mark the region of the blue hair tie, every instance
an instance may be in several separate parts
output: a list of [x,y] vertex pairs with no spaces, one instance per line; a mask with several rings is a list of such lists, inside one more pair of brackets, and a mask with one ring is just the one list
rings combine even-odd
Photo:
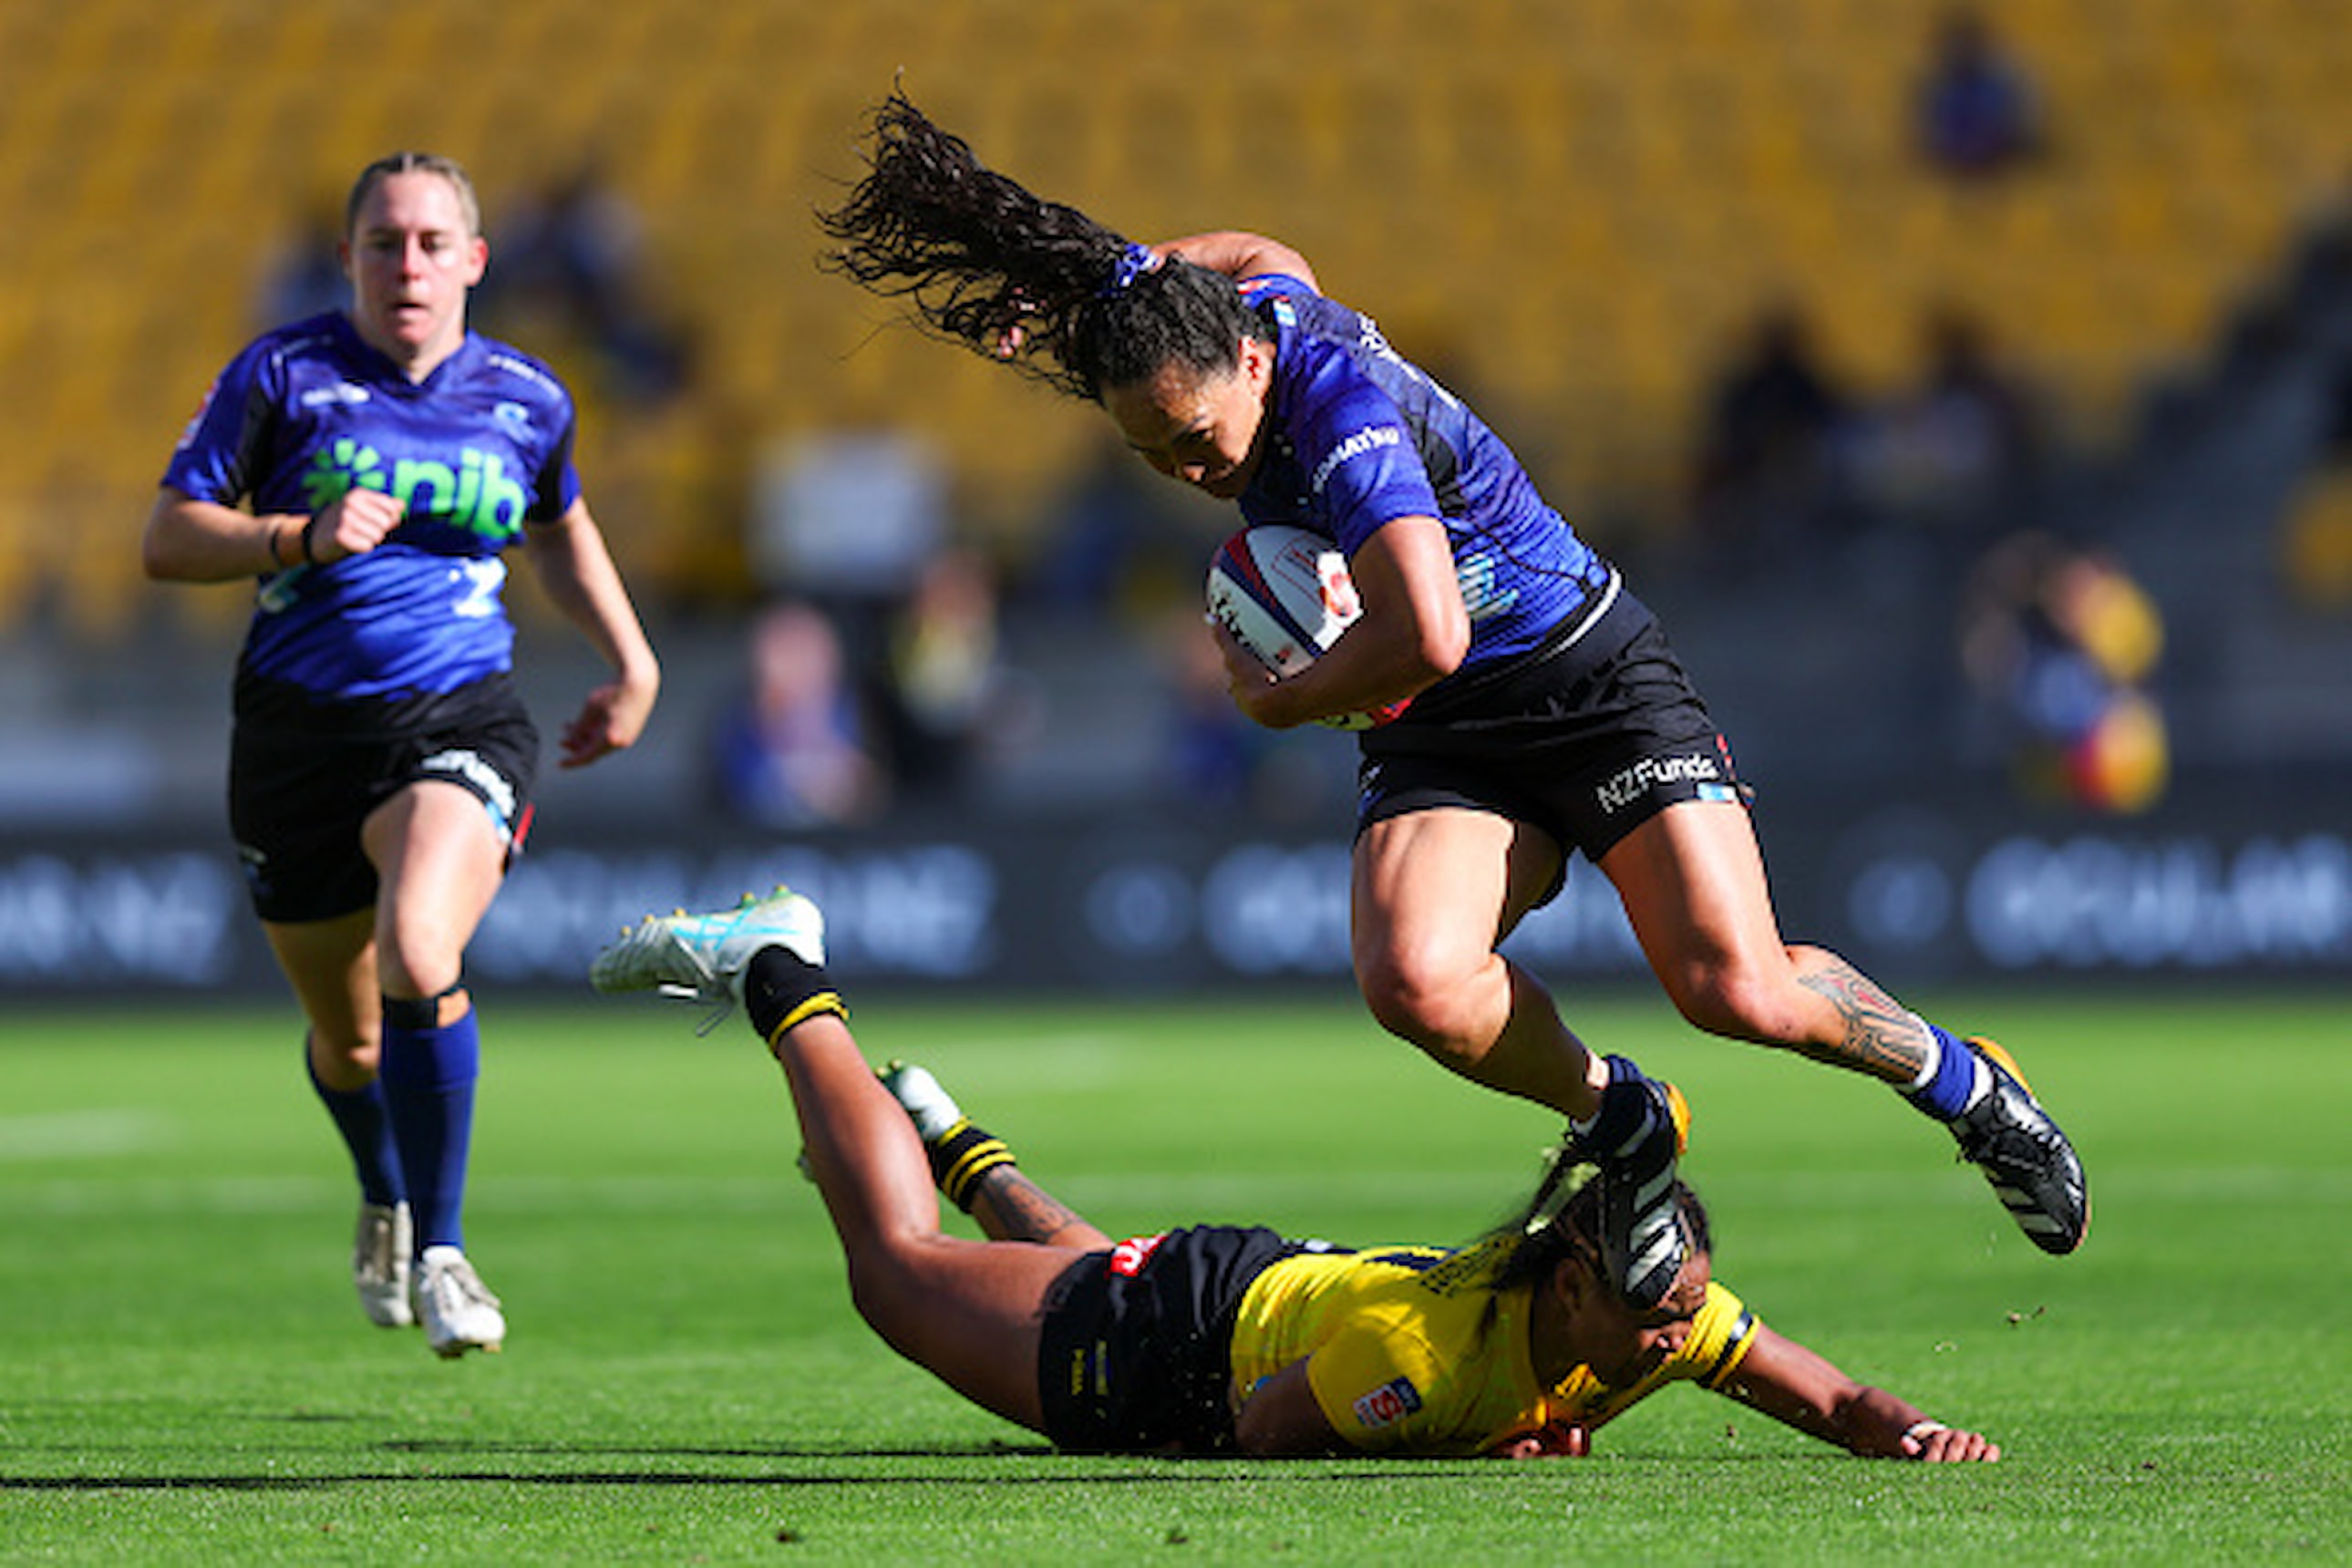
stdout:
[[1140,277],[1156,268],[1159,259],[1148,246],[1129,242],[1117,263],[1108,281],[1099,292],[1102,299],[1113,298],[1127,291]]

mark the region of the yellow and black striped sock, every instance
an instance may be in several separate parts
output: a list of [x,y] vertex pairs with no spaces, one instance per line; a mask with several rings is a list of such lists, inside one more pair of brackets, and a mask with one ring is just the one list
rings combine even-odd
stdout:
[[743,994],[748,1017],[762,1040],[772,1046],[782,1032],[821,1013],[846,1017],[846,1006],[822,967],[810,964],[781,945],[763,949],[752,957],[745,971]]
[[1017,1163],[1006,1142],[964,1119],[937,1139],[927,1142],[926,1147],[937,1186],[958,1208],[969,1213],[982,1176],[991,1170]]

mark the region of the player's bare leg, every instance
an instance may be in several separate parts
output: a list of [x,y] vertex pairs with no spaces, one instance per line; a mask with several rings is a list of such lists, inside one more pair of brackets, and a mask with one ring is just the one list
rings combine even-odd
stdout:
[[1432,809],[1375,822],[1359,836],[1354,854],[1351,895],[1352,956],[1359,985],[1377,1022],[1444,1067],[1487,1087],[1548,1106],[1572,1120],[1591,1117],[1608,1080],[1608,1068],[1563,1022],[1549,993],[1532,975],[1497,952],[1497,945],[1547,888],[1559,865],[1558,848],[1540,834],[1493,814],[1460,809]]
[[382,991],[382,1079],[415,1218],[416,1311],[431,1348],[446,1359],[500,1348],[508,1330],[502,1304],[476,1271],[466,1253],[463,1217],[480,1054],[478,1020],[461,978],[465,951],[503,881],[509,844],[500,818],[471,789],[436,778],[408,784],[371,813],[362,827],[362,843],[380,877],[375,920],[377,970]]
[[1669,806],[1633,830],[1601,857],[1601,868],[1616,887],[1638,942],[1669,998],[1692,1024],[1712,1034],[1791,1049],[1814,1059],[1902,1085],[1916,1079],[1936,1045],[1926,1025],[1835,955],[1817,948],[1793,947],[1783,942],[1773,912],[1762,859],[1746,808],[1734,803],[1687,802]]
[[742,1001],[754,1027],[783,1070],[792,1095],[809,1171],[827,1207],[846,1262],[853,1300],[863,1317],[893,1347],[977,1403],[1031,1429],[1042,1429],[1043,1411],[1035,1371],[1045,1295],[1082,1249],[973,1240],[942,1234],[929,1161],[907,1111],[882,1084],[857,1047],[823,964],[822,920],[810,901],[782,889],[731,910],[647,918],[600,953],[590,975],[605,991],[656,989],[708,1002]]
[[1033,1429],[1043,1429],[1044,1414],[1036,1376],[1044,1300],[1080,1249],[971,1241],[941,1234],[929,1162],[910,1121],[874,1076],[838,1015],[821,1014],[776,1032],[770,1045],[791,1086],[809,1164],[843,1246],[853,1300],[864,1319],[892,1346],[982,1405]]
[[355,1293],[368,1319],[381,1328],[406,1328],[416,1322],[410,1289],[414,1237],[405,1185],[378,1078],[381,1025],[372,910],[317,921],[264,922],[265,935],[307,1018],[304,1048],[309,1079],[351,1155],[361,1194],[352,1248],[352,1276]]
[[1360,985],[1377,1019],[1448,1068],[1482,1084],[1547,1105],[1569,1117],[1574,1157],[1596,1162],[1605,1182],[1602,1242],[1606,1266],[1627,1300],[1645,1310],[1664,1295],[1685,1260],[1689,1240],[1671,1197],[1677,1159],[1686,1141],[1689,1113],[1671,1087],[1649,1079],[1624,1057],[1598,1058],[1563,1022],[1550,995],[1534,977],[1497,952],[1500,943],[1551,886],[1561,868],[1560,848],[1547,835],[1496,815],[1460,807],[1414,811],[1370,825],[1357,838],[1352,890],[1353,955]]
[[1017,1164],[1005,1164],[985,1173],[971,1196],[970,1212],[991,1239],[1027,1242],[1091,1251],[1112,1246],[1111,1238],[1031,1179]]
[[1095,1250],[1111,1246],[1111,1238],[1032,1180],[1017,1164],[1008,1145],[972,1122],[926,1068],[895,1061],[880,1076],[882,1084],[905,1110],[922,1142],[939,1190],[971,1215],[990,1238]]
[[2032,1241],[2047,1251],[2063,1254],[2079,1245],[2088,1226],[2087,1187],[2072,1144],[2027,1089],[2011,1059],[1990,1042],[1963,1041],[1907,1009],[1840,956],[1817,947],[1787,944],[1779,931],[1753,825],[1744,805],[1687,801],[1665,808],[1606,852],[1600,865],[1617,888],[1643,952],[1675,1005],[1695,1026],[1721,1036],[1780,1047],[1889,1083],[1952,1131],[1964,1157],[1978,1165]]

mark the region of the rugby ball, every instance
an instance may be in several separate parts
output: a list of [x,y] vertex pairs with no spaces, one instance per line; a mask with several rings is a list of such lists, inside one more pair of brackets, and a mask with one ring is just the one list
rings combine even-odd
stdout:
[[1344,556],[1328,539],[1302,529],[1279,523],[1243,528],[1224,542],[1212,559],[1207,580],[1207,614],[1278,677],[1297,673],[1321,655],[1361,614]]
[[[1287,524],[1258,524],[1234,532],[1213,554],[1207,575],[1207,616],[1276,676],[1295,675],[1322,655],[1363,613],[1345,557],[1329,538]],[[1373,712],[1334,716],[1319,721],[1328,727],[1354,730],[1385,723],[1404,710],[1402,701]]]

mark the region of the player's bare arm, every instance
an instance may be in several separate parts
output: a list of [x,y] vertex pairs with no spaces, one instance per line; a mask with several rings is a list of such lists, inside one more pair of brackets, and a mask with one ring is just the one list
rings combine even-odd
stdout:
[[576,768],[634,744],[648,721],[660,685],[659,666],[601,532],[583,500],[575,500],[561,520],[526,530],[525,557],[549,597],[615,670],[615,679],[593,689],[559,738],[562,765]]
[[236,507],[197,499],[170,486],[161,488],[142,536],[142,568],[152,580],[196,583],[237,581],[307,564],[320,564],[375,547],[402,520],[402,504],[383,492],[356,489],[313,515],[292,513],[253,514]]
[[1321,291],[1311,267],[1302,253],[1266,237],[1243,231],[1212,231],[1161,242],[1151,248],[1161,257],[1174,257],[1239,280],[1276,272],[1295,278]]
[[1350,1452],[1349,1447],[1331,1425],[1314,1394],[1307,1376],[1307,1361],[1302,1358],[1261,1382],[1246,1397],[1235,1415],[1234,1435],[1242,1452],[1255,1457],[1298,1457]]
[[1291,677],[1270,682],[1263,668],[1227,637],[1220,637],[1234,701],[1255,722],[1278,729],[1374,709],[1416,695],[1458,668],[1469,647],[1470,628],[1444,529],[1433,517],[1397,518],[1381,527],[1351,558],[1349,567],[1365,612],[1320,658]]
[[1939,1462],[1996,1461],[2000,1447],[1979,1433],[1947,1426],[1888,1391],[1859,1383],[1813,1351],[1762,1326],[1725,1394],[1728,1396],[1793,1428],[1861,1456]]

